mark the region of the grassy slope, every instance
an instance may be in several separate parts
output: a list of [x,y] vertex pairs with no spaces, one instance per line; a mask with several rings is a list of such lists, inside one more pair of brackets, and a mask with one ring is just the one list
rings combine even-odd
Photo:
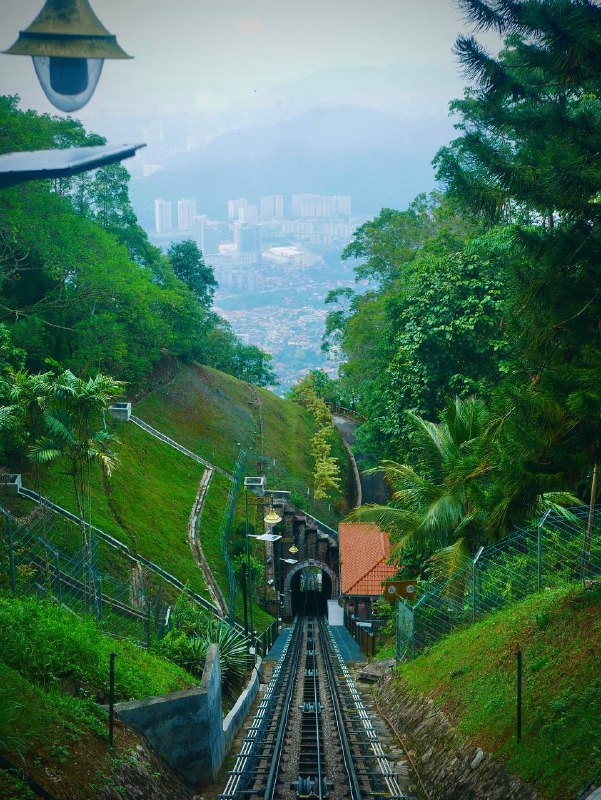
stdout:
[[[202,466],[152,437],[134,425],[111,420],[120,439],[119,464],[110,481],[104,482],[96,472],[93,495],[93,523],[124,542],[134,551],[152,560],[207,597],[206,587],[191,555],[187,539],[187,523],[203,470]],[[206,366],[181,366],[173,382],[155,391],[135,405],[134,413],[180,443],[222,468],[231,471],[242,447],[249,455],[247,474],[255,472],[258,443],[258,419],[249,385]],[[313,432],[313,421],[306,410],[265,390],[257,390],[260,394],[264,423],[264,453],[276,461],[276,471],[268,474],[268,484],[283,489],[311,485],[312,465],[308,444]],[[211,484],[200,525],[203,550],[227,598],[227,584],[220,549],[220,532],[229,484],[225,477],[216,473]],[[42,474],[40,491],[70,510],[75,511],[70,479],[63,474],[64,467],[55,465]],[[60,548],[73,554],[81,545],[76,525],[54,516],[52,537]],[[122,580],[127,581],[127,565],[109,546],[101,547],[102,567]],[[350,471],[341,443],[337,441],[335,450],[343,467],[343,485],[350,480]],[[328,509],[326,504],[321,515],[327,523],[335,524],[337,511]],[[32,508],[25,500],[13,504],[14,512],[24,514]],[[256,620],[261,628],[268,624],[270,617],[258,611]],[[243,503],[238,501],[235,522],[243,520]],[[342,496],[336,504],[343,513],[349,505]],[[25,475],[25,483],[31,488],[37,488],[32,476]],[[240,598],[237,603],[239,618],[242,614]]]
[[231,472],[241,448],[249,452],[256,449],[256,423],[253,413],[252,397],[247,384],[235,378],[207,367],[194,364],[190,366],[181,366],[175,380],[170,384],[155,391],[135,405],[134,413],[150,424],[215,465]]
[[[187,538],[188,519],[203,471],[203,467],[172,448],[160,442],[132,424],[113,421],[121,444],[118,449],[119,465],[105,486],[98,470],[94,470],[93,503],[93,523],[122,541],[132,550],[159,564],[198,591],[205,592],[204,582],[191,556]],[[64,475],[64,467],[55,464],[42,475],[41,492],[70,510],[75,511],[72,486],[69,477]],[[59,547],[68,551],[78,547],[80,540],[77,527],[68,522],[55,519]],[[102,550],[110,560],[108,567],[114,575],[116,560],[108,547]],[[35,489],[34,480],[26,475],[26,484]],[[118,576],[124,579],[123,566]]]
[[[569,587],[539,594],[506,610],[497,613],[463,631],[451,635],[414,661],[401,666],[400,671],[412,688],[429,694],[457,724],[458,730],[469,739],[506,762],[507,768],[535,787],[543,797],[553,800],[566,800],[575,796],[590,780],[601,780],[601,640],[601,593]],[[519,646],[523,650],[524,670],[523,740],[519,745],[515,738],[515,652]]]
[[[181,367],[175,381],[157,390],[134,406],[134,413],[174,439],[218,466],[229,471],[233,469],[241,448],[248,453],[247,474],[256,471],[256,456],[260,446],[258,442],[258,418],[249,386],[240,380],[207,367],[195,364]],[[265,455],[276,460],[276,469],[267,473],[268,485],[283,489],[289,488],[286,479],[294,480],[294,484],[305,487],[312,484],[312,463],[308,443],[313,433],[313,422],[309,413],[300,406],[283,400],[267,390],[258,389],[263,417]],[[227,599],[228,591],[224,565],[220,550],[220,531],[228,483],[223,476],[215,473],[207,498],[200,526],[203,550]],[[337,441],[334,450],[342,466],[343,487],[353,480],[341,440]],[[241,496],[237,505],[234,523],[239,523],[245,518]],[[255,618],[259,628],[267,624],[270,618],[258,610]],[[328,515],[327,504],[324,511],[325,521],[335,525],[337,516],[333,509]],[[343,514],[348,507],[347,498],[341,497],[337,504]],[[242,604],[239,596],[237,603],[238,618],[242,613]]]
[[[14,763],[25,761],[26,769],[56,797],[73,796],[70,787],[77,786],[78,798],[94,797],[99,789],[107,784],[115,759],[130,757],[135,745],[131,734],[122,728],[117,729],[115,750],[109,749],[106,737],[106,716],[94,699],[105,701],[108,684],[109,654],[116,651],[116,693],[119,700],[144,697],[191,687],[198,683],[191,675],[162,658],[145,652],[126,641],[117,641],[102,634],[92,621],[80,619],[54,605],[33,599],[18,601],[0,595],[0,622],[3,632],[3,646],[0,652],[0,751]],[[0,797],[28,797],[27,792],[19,790],[5,774],[0,780]],[[61,779],[56,783],[50,782],[54,776]]]

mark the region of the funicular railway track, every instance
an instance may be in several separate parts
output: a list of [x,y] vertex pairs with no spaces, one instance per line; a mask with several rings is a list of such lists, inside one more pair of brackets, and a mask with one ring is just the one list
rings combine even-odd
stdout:
[[295,619],[286,648],[272,675],[222,794],[222,800],[289,798],[328,800],[367,800],[371,798],[398,800],[405,797],[380,744],[360,696],[323,619],[318,616],[300,616]]

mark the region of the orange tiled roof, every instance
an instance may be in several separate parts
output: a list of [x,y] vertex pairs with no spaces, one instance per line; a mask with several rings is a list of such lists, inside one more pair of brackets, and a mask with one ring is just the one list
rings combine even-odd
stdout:
[[375,596],[382,594],[382,582],[395,574],[395,568],[386,562],[390,554],[390,545],[388,535],[375,524],[365,523],[339,523],[339,534],[341,581],[341,594]]

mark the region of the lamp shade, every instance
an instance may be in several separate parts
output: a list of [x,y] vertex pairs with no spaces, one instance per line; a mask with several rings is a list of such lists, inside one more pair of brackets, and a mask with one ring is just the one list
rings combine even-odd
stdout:
[[282,519],[272,507],[269,511],[264,518],[265,523],[269,525],[274,525],[279,523]]
[[40,13],[27,29],[20,32],[18,39],[5,53],[9,55],[23,55],[32,57],[37,75],[44,92],[52,104],[64,111],[72,111],[81,108],[89,101],[97,85],[105,59],[126,59],[131,58],[118,44],[115,36],[108,31],[97,18],[89,4],[89,0],[47,0]]
[[289,549],[289,552],[293,554],[299,553],[298,552],[298,547],[295,547],[297,546],[293,544]]

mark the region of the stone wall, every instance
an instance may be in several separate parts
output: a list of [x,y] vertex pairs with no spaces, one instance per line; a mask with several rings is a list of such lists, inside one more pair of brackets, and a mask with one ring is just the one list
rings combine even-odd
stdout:
[[223,742],[224,754],[229,753],[235,736],[242,726],[247,716],[251,706],[258,693],[261,680],[261,659],[258,658],[249,681],[233,707],[223,721]]
[[410,692],[404,679],[392,675],[384,678],[374,690],[374,697],[382,715],[390,721],[398,733],[403,737],[411,752],[421,779],[432,800],[538,800],[536,793],[508,772],[503,766],[482,750],[467,743],[460,737],[442,711],[429,698]]

